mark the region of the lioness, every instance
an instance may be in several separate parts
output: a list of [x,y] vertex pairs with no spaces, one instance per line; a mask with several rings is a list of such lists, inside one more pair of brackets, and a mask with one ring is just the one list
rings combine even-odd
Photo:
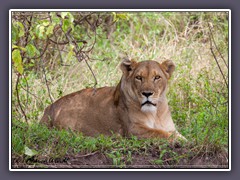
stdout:
[[122,78],[116,87],[104,87],[96,89],[92,88],[85,89],[65,96],[61,98],[54,103],[47,107],[41,121],[49,126],[54,126],[60,128],[70,129],[82,132],[84,135],[91,136],[96,136],[100,134],[109,135],[113,133],[118,133],[124,136],[134,135],[140,138],[147,138],[151,137],[166,138],[172,140],[181,137],[179,138],[185,139],[175,128],[168,105],[166,94],[168,80],[171,76],[175,68],[175,66],[171,60],[167,60],[162,63],[150,60],[141,62],[137,62],[128,60],[124,60],[119,67],[122,71]]

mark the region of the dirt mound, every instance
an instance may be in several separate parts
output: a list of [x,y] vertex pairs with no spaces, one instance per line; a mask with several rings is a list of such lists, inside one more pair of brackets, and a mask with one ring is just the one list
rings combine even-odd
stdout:
[[[66,169],[71,168],[87,168],[85,169],[94,168],[100,168],[98,169],[105,168],[222,168],[228,168],[228,155],[225,153],[209,153],[194,155],[183,156],[180,158],[173,158],[171,154],[165,153],[160,159],[160,152],[152,150],[151,153],[136,153],[132,154],[130,162],[127,156],[123,156],[120,164],[114,165],[113,160],[103,153],[97,151],[92,153],[86,154],[69,155],[65,157],[60,159],[56,159],[48,162],[40,161],[31,159],[24,163],[19,163],[21,162],[14,158],[12,160],[13,168],[62,168]],[[180,150],[183,154],[186,150],[181,149]]]

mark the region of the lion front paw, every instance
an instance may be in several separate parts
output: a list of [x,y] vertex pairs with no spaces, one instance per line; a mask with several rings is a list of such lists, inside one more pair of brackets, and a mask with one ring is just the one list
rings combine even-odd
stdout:
[[170,142],[176,144],[174,143],[188,142],[188,140],[182,135],[177,131],[175,131],[171,132],[171,134],[170,139],[169,137]]

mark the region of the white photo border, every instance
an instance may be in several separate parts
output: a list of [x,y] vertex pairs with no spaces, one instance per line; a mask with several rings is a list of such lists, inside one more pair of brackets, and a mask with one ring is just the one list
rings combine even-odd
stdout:
[[[231,171],[231,10],[229,9],[10,9],[9,12],[9,171]],[[228,77],[229,85],[228,89],[229,97],[228,95],[229,105],[229,109],[228,113],[229,123],[228,135],[229,139],[229,148],[228,146],[229,154],[229,164],[228,168],[206,169],[199,168],[185,169],[150,169],[152,168],[146,169],[115,169],[111,168],[107,169],[102,168],[100,169],[95,168],[89,169],[51,169],[26,169],[28,168],[20,169],[12,168],[11,145],[12,145],[11,141],[12,137],[11,131],[12,123],[11,125],[12,119],[12,115],[11,113],[12,109],[11,105],[12,99],[12,90],[11,83],[12,79],[11,48],[11,28],[12,12],[18,12],[16,11],[23,12],[49,12],[53,11],[58,12],[80,12],[78,11],[86,12],[90,12],[88,11],[95,12],[228,12],[229,17],[228,22],[229,23],[228,30],[229,44],[228,55],[229,59],[228,70]]]

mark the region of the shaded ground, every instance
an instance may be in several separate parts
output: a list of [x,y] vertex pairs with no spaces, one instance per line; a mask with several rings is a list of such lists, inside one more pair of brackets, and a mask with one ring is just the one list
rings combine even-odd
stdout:
[[184,158],[184,149],[180,148],[175,151],[180,151],[183,155],[182,157],[177,159],[172,157],[171,155],[167,153],[159,160],[160,153],[156,151],[152,150],[149,152],[144,154],[140,153],[136,153],[131,155],[131,160],[127,159],[127,156],[122,157],[121,162],[118,166],[113,165],[113,160],[106,155],[102,153],[97,151],[92,153],[86,154],[69,155],[63,158],[59,159],[52,160],[47,162],[43,160],[38,160],[30,159],[26,162],[23,163],[21,159],[12,157],[13,168],[74,168],[222,168],[228,168],[228,155],[225,153],[209,153],[194,155],[189,155]]

